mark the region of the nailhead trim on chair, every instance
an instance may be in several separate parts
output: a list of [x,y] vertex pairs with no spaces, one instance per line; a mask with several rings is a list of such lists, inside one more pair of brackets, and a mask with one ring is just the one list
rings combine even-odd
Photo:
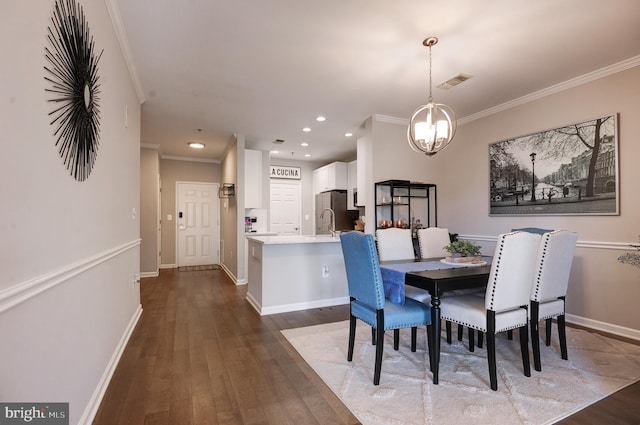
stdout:
[[[384,286],[380,285],[376,285],[376,296],[381,308],[384,308],[385,300],[385,296],[383,292],[382,295],[378,289]],[[377,258],[378,254],[375,245],[368,244],[369,253],[373,259],[373,257]],[[374,279],[381,282],[382,280],[381,272],[379,267],[374,268]]]
[[[472,324],[455,321],[457,323],[482,332],[486,332],[487,331],[486,327],[484,328],[477,327],[476,325],[472,325]],[[523,323],[518,325],[513,325],[513,326],[498,330],[496,330],[496,333],[510,330],[517,329],[528,323],[526,322]],[[441,316],[441,319],[446,320],[450,320],[454,320],[445,316]]]
[[[540,288],[540,283],[541,273],[543,268],[544,260],[547,254],[548,242],[550,237],[550,233],[545,233],[543,237],[542,245],[543,245],[542,257],[542,261],[540,261],[539,272],[537,273],[536,284],[534,293],[535,293],[534,299],[538,299],[539,292]],[[540,318],[541,320],[544,318]]]
[[[492,265],[495,265],[495,269],[496,273],[493,274],[493,281],[492,288],[490,296],[491,303],[489,309],[493,309],[494,306],[495,288],[496,279],[497,277],[503,250],[504,246],[505,236],[501,240],[500,244],[498,257],[492,261]],[[504,236],[513,234],[518,232],[512,232],[504,234]]]

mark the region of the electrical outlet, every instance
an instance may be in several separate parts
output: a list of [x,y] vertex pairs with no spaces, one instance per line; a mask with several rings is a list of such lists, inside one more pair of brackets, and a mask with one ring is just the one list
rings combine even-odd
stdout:
[[328,265],[324,265],[322,268],[322,277],[324,278],[328,278],[329,276],[329,267]]

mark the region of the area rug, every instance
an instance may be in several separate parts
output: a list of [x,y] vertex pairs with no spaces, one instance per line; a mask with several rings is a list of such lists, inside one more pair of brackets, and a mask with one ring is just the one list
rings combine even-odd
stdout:
[[287,339],[305,360],[360,421],[364,425],[487,424],[544,424],[553,423],[587,406],[640,379],[640,346],[604,337],[597,334],[572,328],[567,328],[568,360],[561,360],[555,326],[551,346],[541,343],[542,372],[532,371],[532,377],[525,377],[523,373],[519,341],[516,333],[513,340],[498,335],[496,343],[498,382],[498,391],[490,390],[485,348],[469,352],[466,339],[448,344],[442,340],[439,385],[434,385],[429,367],[425,328],[418,330],[418,350],[414,354],[410,350],[410,331],[401,330],[400,351],[393,351],[392,332],[386,333],[380,386],[372,384],[375,348],[371,343],[371,328],[358,320],[353,362],[347,362],[348,321],[281,331]]

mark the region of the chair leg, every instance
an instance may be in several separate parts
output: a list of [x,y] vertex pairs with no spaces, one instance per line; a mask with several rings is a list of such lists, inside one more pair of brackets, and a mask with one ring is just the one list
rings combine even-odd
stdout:
[[512,330],[508,330],[507,332],[507,336],[508,340],[512,340],[513,338],[513,332]]
[[557,317],[557,324],[561,350],[561,358],[567,361],[568,357],[567,346],[566,335],[565,316],[564,314]]
[[478,338],[477,346],[478,348],[482,348],[483,346],[483,339],[484,333],[480,331],[478,331]]
[[458,325],[457,333],[458,337],[458,341],[462,341],[463,337],[463,332],[464,328],[463,325],[459,324]]
[[417,327],[411,327],[411,350],[412,352],[416,352],[417,346],[416,348],[417,332]]
[[546,339],[546,346],[550,346],[551,342],[552,318],[548,318],[545,323]]
[[376,329],[373,327],[371,327],[372,343],[372,345],[376,345]]
[[474,352],[475,344],[475,330],[470,327],[468,329],[469,349],[470,352]]
[[355,335],[356,325],[356,320],[355,316],[351,315],[350,316],[349,336],[348,347],[348,352],[347,359],[350,363],[352,361],[354,348]]
[[534,369],[537,371],[541,371],[540,343],[539,340],[539,302],[535,301],[531,301],[530,305],[531,313],[530,323],[531,329],[531,342],[533,354],[534,362]]
[[377,323],[376,336],[377,340],[374,373],[374,377],[373,381],[374,385],[379,385],[381,372],[381,365],[383,356],[384,336],[384,310],[377,310]]
[[487,347],[487,355],[490,379],[490,386],[492,390],[497,391],[497,379],[496,362],[495,339],[495,311],[491,310],[487,310],[487,329],[486,333]]
[[525,376],[529,377],[531,376],[530,363],[528,344],[528,334],[527,323],[525,325],[519,328],[519,333],[523,364],[524,374]]
[[399,329],[394,329],[394,342],[393,347],[395,351],[399,350]]
[[452,332],[451,321],[447,321],[449,320],[445,321],[446,335],[446,342],[449,344],[451,344],[452,338]]

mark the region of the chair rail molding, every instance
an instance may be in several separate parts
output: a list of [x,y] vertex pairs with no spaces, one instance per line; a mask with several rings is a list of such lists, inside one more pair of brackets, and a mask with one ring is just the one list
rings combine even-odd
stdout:
[[[623,242],[601,241],[592,241],[578,240],[576,247],[583,248],[603,249],[618,250],[622,250],[629,251],[634,242]],[[479,235],[459,235],[458,238],[460,239],[483,242],[497,242],[497,236]]]
[[1,313],[15,306],[80,274],[123,253],[140,245],[142,240],[138,238],[102,252],[93,256],[88,257],[71,264],[0,291],[0,313]]

